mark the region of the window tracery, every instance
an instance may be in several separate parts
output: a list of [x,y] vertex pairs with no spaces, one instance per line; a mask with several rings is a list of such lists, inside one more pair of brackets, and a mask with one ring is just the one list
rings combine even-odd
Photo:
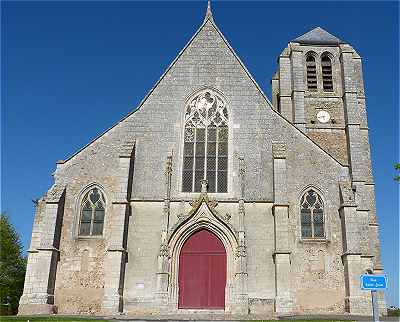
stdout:
[[87,192],[83,198],[81,203],[80,214],[79,236],[97,236],[102,235],[103,231],[105,211],[105,205],[106,205],[104,196],[100,189],[96,187],[94,187]]
[[201,179],[208,179],[208,192],[227,192],[228,168],[228,113],[226,105],[223,99],[211,90],[206,90],[192,98],[186,108],[185,115],[184,144],[182,182],[182,192],[201,192]]
[[311,189],[302,196],[300,204],[301,208],[301,234],[303,238],[325,238],[324,225],[324,208],[322,199],[318,193]]

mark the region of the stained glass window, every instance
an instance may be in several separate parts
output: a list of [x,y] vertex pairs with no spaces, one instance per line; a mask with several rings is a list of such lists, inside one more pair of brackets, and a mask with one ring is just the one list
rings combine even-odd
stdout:
[[324,227],[324,216],[323,203],[321,198],[315,190],[310,189],[302,196],[301,201],[301,213],[300,211],[301,219],[301,233],[303,238],[325,238]]
[[212,91],[205,90],[190,100],[189,104],[186,108],[185,119],[184,146],[183,158],[182,187],[182,192],[201,192],[201,180],[208,179],[208,192],[227,192],[228,170],[228,112],[225,103],[221,97]]
[[94,187],[86,193],[81,203],[80,223],[79,230],[79,236],[95,236],[102,235],[103,231],[105,212],[105,201],[103,193],[96,187]]

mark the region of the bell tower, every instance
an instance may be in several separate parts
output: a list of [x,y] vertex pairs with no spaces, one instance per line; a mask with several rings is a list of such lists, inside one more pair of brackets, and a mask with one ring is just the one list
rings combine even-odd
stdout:
[[[289,121],[344,166],[348,166],[351,179],[351,189],[355,194],[355,204],[359,231],[368,230],[368,236],[360,236],[357,248],[357,255],[344,253],[342,257],[344,262],[352,256],[361,256],[356,260],[366,269],[370,266],[375,274],[383,271],[380,257],[379,226],[376,217],[374,185],[371,165],[370,150],[365,97],[362,69],[362,59],[350,45],[319,27],[318,27],[291,41],[278,58],[278,70],[272,78],[272,102],[275,110],[281,114]],[[351,296],[347,300],[348,311],[354,311]],[[383,294],[381,300],[381,306],[384,310]]]
[[321,28],[317,27],[311,31],[291,41],[278,58],[279,69],[272,81],[273,104],[280,113],[305,133],[314,141],[344,165],[348,164],[347,146],[345,130],[345,112],[343,96],[343,75],[341,59],[341,48],[345,43]]

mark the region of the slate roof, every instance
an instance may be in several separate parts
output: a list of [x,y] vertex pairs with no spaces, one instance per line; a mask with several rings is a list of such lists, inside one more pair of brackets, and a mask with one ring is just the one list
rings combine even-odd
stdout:
[[[270,107],[272,112],[276,114],[291,125],[296,130],[334,160],[336,162],[340,165],[343,166],[339,161],[320,146],[309,138],[305,133],[301,131],[279,113],[273,109],[271,103],[256,81],[245,66],[220,30],[214,20],[212,13],[210,1],[208,1],[207,11],[203,23],[189,41],[172,62],[147,94],[142,100],[137,107],[116,123],[94,139],[82,148],[77,151],[63,162],[64,163],[71,160],[77,155],[118,125],[126,120],[130,116],[139,110],[147,99],[148,99],[155,89],[161,82],[169,71],[169,70],[173,68],[175,64],[185,51],[191,44],[208,22],[215,28],[215,30],[236,59],[246,74]],[[319,29],[335,39],[340,40],[320,28]],[[317,28],[308,33],[310,33],[319,28]],[[307,33],[299,38],[307,35]]]
[[312,30],[293,40],[293,42],[296,42],[304,44],[329,45],[336,45],[346,43],[323,29],[321,27],[317,27]]

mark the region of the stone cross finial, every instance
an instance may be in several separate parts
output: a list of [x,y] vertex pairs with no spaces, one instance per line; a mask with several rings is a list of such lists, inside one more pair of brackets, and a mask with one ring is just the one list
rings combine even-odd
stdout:
[[206,21],[208,19],[214,20],[213,19],[211,8],[211,0],[208,0],[207,8],[205,18],[204,20]]
[[207,193],[207,189],[208,181],[206,179],[202,179],[204,180],[201,180],[201,193]]

